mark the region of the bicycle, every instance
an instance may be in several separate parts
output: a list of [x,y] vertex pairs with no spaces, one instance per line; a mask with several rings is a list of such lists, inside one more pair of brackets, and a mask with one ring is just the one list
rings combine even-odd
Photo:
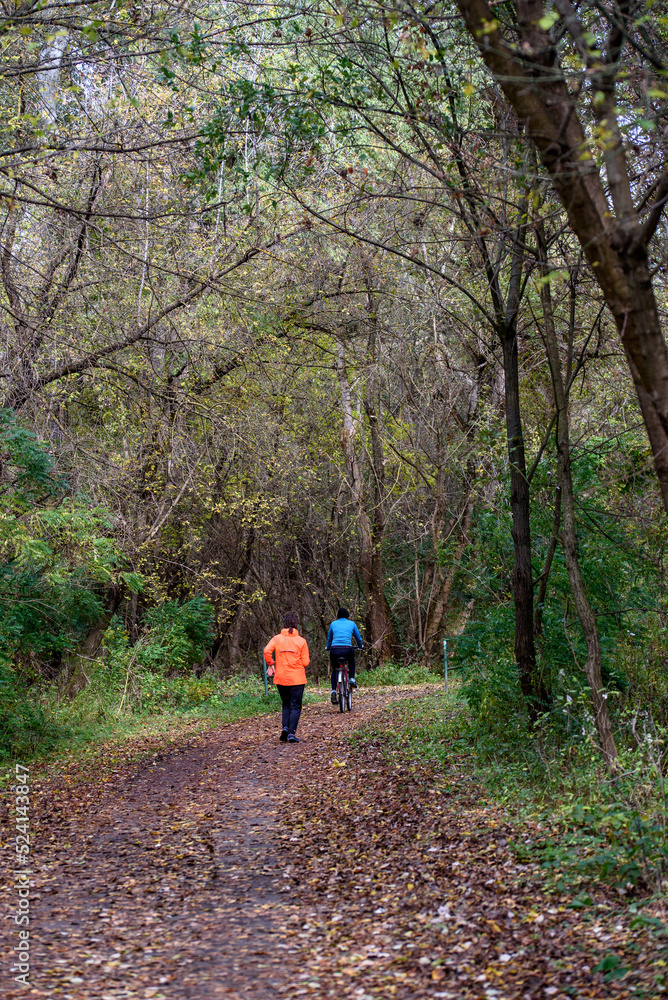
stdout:
[[336,692],[340,712],[343,713],[347,710],[352,712],[352,689],[350,685],[349,677],[348,658],[343,655],[339,655],[337,659],[337,664],[338,674]]

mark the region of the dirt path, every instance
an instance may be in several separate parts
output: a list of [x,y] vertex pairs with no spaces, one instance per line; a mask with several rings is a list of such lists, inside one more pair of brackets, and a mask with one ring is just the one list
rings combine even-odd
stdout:
[[[278,744],[277,717],[252,719],[194,737],[168,752],[145,750],[143,761],[91,775],[82,765],[42,783],[34,793],[32,827],[34,836],[30,991],[13,982],[9,970],[17,935],[11,873],[4,872],[2,942],[4,955],[2,997],[60,997],[66,1000],[145,998],[191,1000],[330,997],[370,1000],[374,997],[503,998],[633,997],[632,978],[607,983],[591,969],[622,938],[636,958],[647,945],[641,933],[607,926],[615,917],[602,910],[596,924],[586,927],[577,913],[540,897],[529,879],[520,878],[507,850],[509,832],[496,814],[460,797],[450,803],[425,774],[394,772],[372,744],[355,755],[345,740],[353,727],[376,716],[389,696],[368,690],[357,699],[355,715],[342,717],[323,702],[304,710],[298,747]],[[392,698],[409,697],[416,692],[394,691]]]
[[[357,699],[355,714],[343,717],[325,704],[308,707],[303,714],[298,747],[278,743],[277,716],[252,719],[201,735],[171,752],[159,752],[138,765],[121,766],[101,781],[92,781],[82,766],[40,785],[33,794],[32,810],[34,891],[31,900],[31,996],[64,998],[171,997],[196,1000],[223,997],[263,998],[287,991],[295,974],[289,959],[294,950],[284,930],[298,919],[298,909],[288,881],[292,863],[299,860],[302,849],[289,841],[291,801],[308,784],[321,781],[342,736],[384,704],[382,696],[368,693]],[[10,868],[13,859],[5,850],[2,899],[5,920],[0,931],[3,954],[3,996],[25,996],[27,990],[8,975],[17,941]],[[8,828],[5,845],[14,839]]]

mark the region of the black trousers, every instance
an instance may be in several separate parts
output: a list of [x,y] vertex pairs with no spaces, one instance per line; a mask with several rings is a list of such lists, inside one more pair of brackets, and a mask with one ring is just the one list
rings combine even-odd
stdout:
[[302,702],[305,684],[291,686],[276,684],[282,703],[282,727],[290,734],[295,734],[301,713],[302,707]]
[[331,690],[336,690],[338,675],[338,661],[339,657],[344,656],[347,658],[350,678],[354,678],[355,674],[355,648],[352,646],[332,646],[330,650],[331,680]]

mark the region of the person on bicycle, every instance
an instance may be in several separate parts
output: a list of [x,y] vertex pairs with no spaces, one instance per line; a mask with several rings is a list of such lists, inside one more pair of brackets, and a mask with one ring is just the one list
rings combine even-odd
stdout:
[[329,629],[326,648],[330,652],[331,678],[331,704],[337,705],[336,689],[338,676],[338,661],[339,657],[345,656],[348,662],[350,687],[356,688],[357,684],[355,680],[355,648],[353,639],[359,649],[363,647],[362,638],[355,622],[350,619],[349,612],[346,608],[340,607],[337,613],[337,617],[331,624]]
[[305,667],[309,665],[310,660],[307,642],[298,632],[298,618],[292,614],[286,614],[283,620],[284,628],[270,640],[264,649],[264,656],[267,667],[267,675],[273,677],[281,699],[282,707],[282,730],[278,740],[289,743],[299,743],[296,732],[302,708],[302,701],[306,680]]

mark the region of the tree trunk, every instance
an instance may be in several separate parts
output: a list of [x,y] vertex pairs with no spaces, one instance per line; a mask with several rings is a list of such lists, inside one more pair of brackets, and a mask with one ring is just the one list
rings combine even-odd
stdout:
[[[515,654],[520,685],[531,720],[535,721],[541,708],[547,704],[547,693],[537,672],[533,622],[533,582],[532,578],[529,483],[527,477],[520,403],[517,331],[517,316],[524,289],[523,274],[524,270],[528,193],[525,189],[519,200],[516,225],[512,237],[511,264],[506,296],[499,277],[501,256],[494,262],[481,235],[483,228],[476,199],[472,197],[466,198],[470,213],[469,228],[481,253],[495,316],[494,330],[502,346],[503,358],[507,446],[511,477],[511,504],[514,563],[512,584],[515,610]],[[460,156],[456,162],[465,187],[471,191],[468,169]]]
[[[577,553],[575,511],[570,456],[568,402],[563,379],[558,344],[554,324],[549,281],[544,280],[540,290],[544,322],[544,332],[557,412],[557,436],[558,475],[563,511],[563,528],[562,537],[565,560],[573,597],[584,634],[587,647],[585,671],[591,694],[592,705],[600,744],[608,766],[617,758],[617,751],[606,699],[603,691],[601,651],[596,618],[588,600]],[[543,225],[539,221],[536,225],[541,274],[546,280],[549,274]]]
[[642,416],[650,444],[654,466],[665,507],[668,511],[668,437],[665,432],[656,409],[649,394],[645,389],[632,357],[623,342],[626,358],[634,384]]
[[561,506],[562,496],[560,484],[556,484],[552,532],[541,576],[539,580],[539,586],[536,599],[536,607],[534,619],[534,634],[537,638],[541,638],[543,634],[542,618],[548,583],[559,536],[561,524]]
[[46,43],[40,54],[40,69],[35,73],[38,95],[36,104],[42,130],[47,133],[54,128],[58,114],[58,87],[63,57],[68,44],[68,35],[58,35],[50,42]]
[[513,591],[515,610],[515,653],[521,689],[527,703],[531,717],[535,719],[540,705],[546,701],[546,692],[536,684],[536,654],[533,623],[533,587],[531,553],[530,514],[530,495],[526,467],[520,404],[517,337],[514,325],[510,330],[500,331],[505,377],[505,409],[507,442],[511,479],[511,492],[512,534],[514,550]]
[[369,578],[364,580],[368,596],[368,618],[371,634],[377,642],[376,648],[380,662],[398,658],[399,648],[388,602],[385,594],[382,546],[384,539],[386,523],[385,514],[385,465],[378,423],[378,417],[371,401],[367,398],[364,405],[368,421],[372,445],[371,459],[374,477],[372,527],[372,547]]

